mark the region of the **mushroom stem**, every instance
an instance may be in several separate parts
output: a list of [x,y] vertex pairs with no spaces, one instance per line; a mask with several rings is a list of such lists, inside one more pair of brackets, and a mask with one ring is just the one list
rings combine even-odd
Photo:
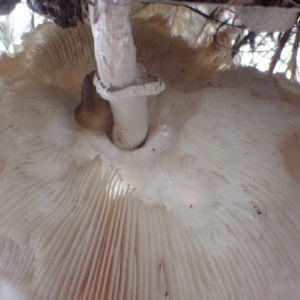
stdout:
[[[102,0],[96,0],[94,4],[90,4],[89,10],[95,47],[95,55],[97,63],[99,78],[95,78],[94,83],[100,96],[109,101],[111,107],[114,120],[114,125],[112,133],[112,141],[120,148],[126,150],[132,150],[138,147],[145,140],[148,130],[148,120],[147,95],[151,95],[156,94],[164,89],[164,85],[157,81],[153,82],[153,78],[149,81],[142,71],[138,68],[136,61],[136,50],[133,40],[129,18],[129,14],[131,9],[131,2],[127,0],[117,0],[113,3]],[[153,90],[153,84],[157,86]]]
[[117,103],[110,102],[113,114],[114,120],[114,124],[112,134],[112,140],[115,145],[122,149],[127,150],[132,150],[140,146],[145,139],[147,135],[148,129],[148,109],[145,95],[140,97],[128,97]]

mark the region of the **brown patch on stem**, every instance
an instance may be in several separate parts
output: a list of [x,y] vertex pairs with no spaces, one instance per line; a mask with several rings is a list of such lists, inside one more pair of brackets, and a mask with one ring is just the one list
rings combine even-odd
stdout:
[[75,120],[81,127],[92,130],[98,130],[104,127],[105,124],[111,113],[109,102],[105,100],[97,93],[96,88],[93,83],[93,78],[96,73],[97,72],[93,71],[86,75],[83,81],[81,92],[81,102],[79,106],[75,109],[74,116]]

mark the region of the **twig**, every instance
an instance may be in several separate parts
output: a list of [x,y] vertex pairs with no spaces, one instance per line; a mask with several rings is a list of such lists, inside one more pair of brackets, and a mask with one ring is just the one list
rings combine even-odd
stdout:
[[[194,39],[192,43],[192,45],[196,45],[197,42],[203,33],[204,31],[210,23],[208,19],[205,19],[205,22],[198,32]],[[213,18],[217,11],[218,13],[219,9],[218,7],[216,8],[210,13],[210,17],[212,17]]]
[[232,48],[232,52],[231,55],[233,59],[238,52],[239,52],[240,48],[248,43],[248,41],[249,41],[252,51],[254,51],[254,40],[256,36],[256,34],[252,31],[250,31],[243,39],[238,42],[236,41]]
[[274,70],[276,65],[280,59],[282,51],[286,43],[289,39],[290,35],[292,29],[290,29],[286,31],[281,35],[281,33],[278,38],[278,46],[271,60],[269,67],[269,74],[273,74]]
[[240,25],[228,24],[227,21],[229,20],[224,21],[224,22],[214,18],[209,15],[208,15],[204,13],[198,9],[195,8],[188,5],[180,5],[184,7],[185,7],[202,16],[207,19],[211,20],[222,25],[226,25],[238,28],[245,28],[245,26],[244,25]]
[[[291,73],[291,80],[295,81],[296,79],[297,60],[297,55],[299,46],[300,36],[300,31],[298,26],[294,41],[292,49],[292,52],[290,60],[288,64],[288,69],[290,69]],[[300,25],[299,22],[298,20],[298,25]]]
[[287,1],[296,7],[298,7],[299,9],[300,5],[299,4],[292,0],[289,0]]

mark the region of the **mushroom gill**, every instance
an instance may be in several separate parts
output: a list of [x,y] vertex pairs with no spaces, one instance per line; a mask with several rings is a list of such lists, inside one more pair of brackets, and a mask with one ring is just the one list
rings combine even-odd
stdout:
[[[247,68],[220,70],[224,61],[217,51],[211,58],[211,66],[200,59],[212,55],[206,48],[190,50],[180,39],[173,39],[143,20],[134,20],[136,28],[143,24],[143,33],[134,29],[139,60],[148,70],[166,82],[166,91],[149,99],[150,129],[146,142],[141,148],[129,152],[120,150],[112,144],[104,131],[88,130],[81,127],[74,121],[74,111],[80,100],[80,88],[84,75],[93,70],[92,47],[89,29],[86,25],[64,31],[49,24],[42,26],[27,39],[26,70],[11,82],[3,81],[1,85],[0,116],[0,172],[0,299],[49,300],[118,299],[122,300],[171,299],[207,300],[234,299],[289,300],[296,299],[300,293],[300,261],[299,257],[300,209],[298,172],[293,164],[300,155],[298,132],[300,125],[300,105],[291,102],[288,87],[283,92],[278,87],[278,78],[271,78]],[[185,52],[184,60],[178,62]]]

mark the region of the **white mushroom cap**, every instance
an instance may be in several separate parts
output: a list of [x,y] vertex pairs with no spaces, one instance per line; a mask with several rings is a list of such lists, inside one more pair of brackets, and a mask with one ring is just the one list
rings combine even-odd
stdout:
[[[264,299],[295,300],[300,294],[299,226],[300,190],[297,164],[300,153],[300,143],[297,131],[300,127],[300,107],[291,101],[290,87],[281,80],[276,81],[249,69],[232,70],[211,79],[216,87],[197,90],[194,79],[190,93],[171,85],[185,78],[173,66],[166,91],[150,99],[151,131],[145,145],[136,151],[126,152],[116,148],[103,133],[81,129],[72,118],[77,102],[67,95],[68,90],[38,80],[33,71],[30,79],[19,81],[11,85],[1,84],[0,119],[0,151],[1,155],[0,196],[0,299],[56,299],[140,299]],[[153,46],[151,55],[141,48],[145,55],[141,59],[160,57]],[[177,48],[172,46],[175,60]],[[166,65],[175,61],[166,58]]]

